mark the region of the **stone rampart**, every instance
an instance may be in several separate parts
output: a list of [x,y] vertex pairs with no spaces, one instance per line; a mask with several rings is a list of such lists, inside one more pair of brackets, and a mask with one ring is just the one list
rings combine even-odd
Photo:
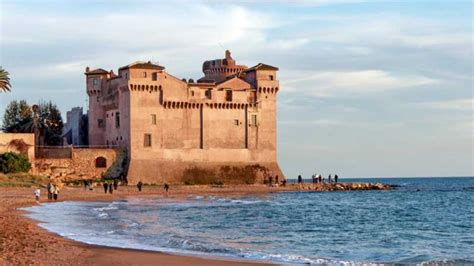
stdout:
[[72,148],[72,158],[61,159],[57,158],[37,158],[34,163],[35,174],[41,175],[45,175],[65,180],[96,179],[100,179],[105,172],[114,162],[118,154],[118,150],[109,148]]

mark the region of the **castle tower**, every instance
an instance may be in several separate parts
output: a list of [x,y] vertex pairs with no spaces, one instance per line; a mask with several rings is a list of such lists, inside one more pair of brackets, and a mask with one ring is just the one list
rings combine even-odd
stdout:
[[216,82],[218,83],[225,80],[228,77],[236,74],[248,68],[244,65],[237,65],[235,61],[231,56],[231,52],[229,50],[225,50],[225,59],[218,59],[205,61],[203,64],[202,70],[204,73],[206,75],[197,82]]
[[110,73],[103,69],[99,69],[91,70],[87,67],[84,74],[86,75],[86,83],[87,93],[89,97],[89,101],[88,124],[89,132],[88,137],[89,145],[104,145],[105,143],[104,139],[106,126],[105,113],[104,109],[101,104],[102,88],[106,83]]
[[277,141],[276,130],[276,109],[277,93],[279,90],[279,82],[277,79],[277,72],[279,68],[260,63],[259,64],[245,71],[246,75],[245,76],[246,81],[253,85],[255,89],[255,101],[257,105],[257,113],[248,115],[250,115],[249,119],[251,123],[258,125],[254,128],[250,128],[251,133],[257,136],[257,142],[254,148],[273,151],[268,155],[273,158],[266,158],[272,161],[277,161],[276,154],[276,145]]

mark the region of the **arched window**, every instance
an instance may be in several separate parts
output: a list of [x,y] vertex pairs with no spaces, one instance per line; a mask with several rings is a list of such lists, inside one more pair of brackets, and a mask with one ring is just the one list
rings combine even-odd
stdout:
[[106,158],[102,157],[97,157],[95,161],[95,164],[96,168],[105,168],[107,167],[107,163]]

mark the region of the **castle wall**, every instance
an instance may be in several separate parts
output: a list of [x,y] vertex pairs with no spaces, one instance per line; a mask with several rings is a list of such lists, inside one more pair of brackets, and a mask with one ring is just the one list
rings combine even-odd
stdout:
[[[118,155],[118,151],[114,149],[105,149],[83,148],[74,148],[72,151],[72,158],[66,159],[43,158],[34,160],[34,174],[49,176],[55,178],[72,180],[83,179],[100,179],[102,175],[113,163]],[[102,157],[106,159],[106,167],[96,167],[96,160],[98,157]]]

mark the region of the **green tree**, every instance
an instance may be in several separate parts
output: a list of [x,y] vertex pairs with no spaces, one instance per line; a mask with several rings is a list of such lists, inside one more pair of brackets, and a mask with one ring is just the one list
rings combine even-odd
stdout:
[[10,82],[9,73],[0,66],[0,91],[6,92],[11,90],[11,86]]
[[24,127],[31,123],[33,117],[31,108],[26,101],[23,100],[19,101],[11,101],[5,110],[3,119],[2,130],[5,132],[15,133],[16,132],[25,132]]
[[[48,102],[41,102],[37,105],[31,107],[23,100],[21,101],[12,101],[6,108],[3,120],[2,130],[6,132],[31,133],[35,133],[37,138],[43,138],[45,145],[58,145],[62,143],[61,138],[63,124],[61,114],[57,106],[50,101]],[[32,109],[35,109],[34,113]]]
[[60,145],[62,142],[61,137],[62,133],[63,125],[61,114],[57,106],[50,101],[48,102],[40,102],[38,106],[38,114],[40,123],[40,135],[44,137],[45,145]]

